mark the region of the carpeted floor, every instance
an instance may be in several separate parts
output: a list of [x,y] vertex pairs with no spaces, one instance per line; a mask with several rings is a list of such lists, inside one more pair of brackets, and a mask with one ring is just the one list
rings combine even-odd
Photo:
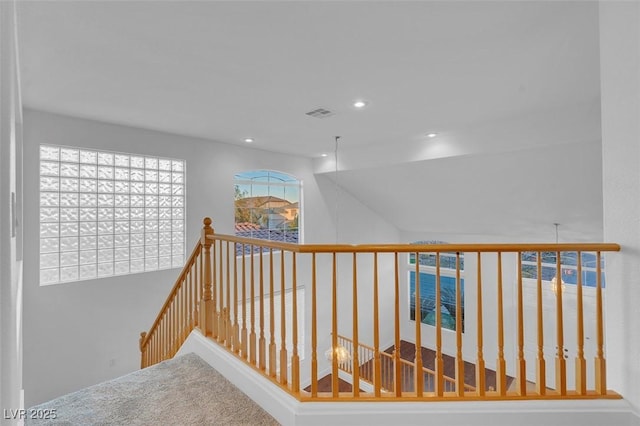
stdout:
[[113,380],[96,385],[61,397],[31,408],[28,412],[35,410],[56,410],[56,420],[27,420],[26,425],[155,425],[279,425],[272,417],[197,355],[187,354]]

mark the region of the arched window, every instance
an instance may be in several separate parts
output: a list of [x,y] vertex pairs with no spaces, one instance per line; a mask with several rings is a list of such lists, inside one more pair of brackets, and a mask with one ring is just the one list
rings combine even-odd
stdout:
[[300,239],[300,231],[299,227],[301,214],[300,204],[301,188],[301,182],[293,176],[280,172],[265,170],[255,170],[236,174],[234,178],[235,200],[235,235],[245,237],[293,243],[298,243]]

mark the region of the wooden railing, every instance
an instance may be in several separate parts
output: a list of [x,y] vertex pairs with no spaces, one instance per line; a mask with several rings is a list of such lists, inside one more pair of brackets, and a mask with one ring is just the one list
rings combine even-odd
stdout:
[[[384,352],[379,352],[380,360],[380,371],[376,370],[376,349],[361,342],[356,350],[351,339],[343,336],[338,336],[338,345],[345,357],[343,361],[338,363],[339,370],[352,375],[354,367],[352,360],[357,349],[360,364],[359,369],[360,381],[373,385],[379,380],[382,392],[393,392],[398,388],[403,392],[415,392],[415,362],[402,358],[396,359],[394,355],[395,349],[392,353]],[[435,371],[423,366],[423,392],[434,392],[437,375]],[[451,392],[455,390],[456,380],[443,374],[444,392]],[[465,391],[476,391],[473,386],[465,384]],[[396,371],[400,372],[398,380],[394,378]],[[400,367],[396,370],[396,362],[400,362]]]
[[[194,327],[301,401],[372,400],[390,401],[620,398],[616,393],[607,389],[603,301],[604,294],[603,253],[620,251],[618,244],[462,244],[334,245],[292,244],[215,234],[207,217],[200,239],[151,329],[140,337],[143,368],[173,356]],[[565,286],[561,278],[556,286],[543,273],[551,267],[544,254],[555,253],[555,277],[563,277],[562,272],[576,274],[577,282]],[[420,283],[426,267],[422,259],[433,260],[428,268],[434,279],[432,290]],[[332,354],[347,341],[350,347],[348,364]],[[340,391],[339,370],[347,371],[352,391]],[[401,358],[400,348],[411,344],[411,360]],[[582,267],[584,253],[596,259],[588,268]],[[568,253],[575,263],[567,266],[560,261]],[[420,292],[434,291],[428,304]],[[423,313],[424,305],[434,304],[428,316]],[[360,388],[361,380],[370,383],[370,390]],[[528,264],[523,271],[523,254],[528,254]],[[583,282],[587,269],[593,283]],[[440,264],[445,254],[450,261],[446,267]],[[409,291],[408,276],[413,277],[413,291]],[[391,348],[381,346],[382,342],[391,342]]]
[[[141,332],[139,343],[141,352],[141,369],[173,357],[191,332],[199,323],[200,304],[203,297],[202,293],[206,287],[204,276],[208,275],[210,285],[210,270],[205,270],[210,265],[210,245],[206,245],[205,234],[210,229],[211,219],[205,219],[205,229],[202,240],[194,248],[192,252],[153,324],[148,332]],[[205,248],[203,259],[203,247]]]

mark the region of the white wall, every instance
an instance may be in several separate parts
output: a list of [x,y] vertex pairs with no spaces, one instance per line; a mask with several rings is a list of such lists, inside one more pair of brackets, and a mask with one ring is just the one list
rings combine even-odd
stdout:
[[[329,207],[330,220],[335,223],[335,207],[337,202],[338,210],[338,223],[337,242],[348,244],[394,243],[399,241],[399,231],[382,218],[374,211],[360,202],[355,195],[345,191],[338,183],[337,190],[335,184],[327,175],[317,174],[316,179],[323,198]],[[332,313],[331,309],[332,293],[332,256],[327,254],[317,256],[317,304],[318,342],[317,346],[319,378],[330,372],[331,367],[324,355],[325,351],[331,348]],[[373,347],[373,330],[372,326],[373,312],[373,257],[369,255],[359,255],[357,261],[359,270],[357,295],[358,301],[359,341]],[[353,318],[352,314],[353,298],[353,284],[352,253],[339,254],[337,258],[338,318],[338,334],[351,338],[353,334]],[[390,324],[394,300],[392,282],[390,274],[394,265],[382,256],[379,260],[379,309],[381,320],[381,325]],[[306,322],[307,354],[311,354],[310,340],[311,336],[311,296],[310,284],[308,281],[305,295],[307,299]],[[382,347],[393,340],[393,327],[381,328],[380,342]],[[310,355],[302,365],[302,383],[310,377]],[[327,228],[326,243],[336,243],[335,228]],[[310,271],[310,259],[306,258],[304,271]],[[307,230],[312,227],[306,222]]]
[[[178,273],[177,269],[41,287],[38,283],[38,226],[31,226],[25,232],[25,397],[27,407],[69,392],[135,370],[139,365],[138,337],[153,321]],[[27,110],[25,114],[25,190],[25,222],[38,224],[38,144],[45,143],[182,158],[187,160],[187,250],[191,250],[199,235],[203,217],[211,216],[216,233],[233,233],[233,175],[238,171],[254,169],[274,169],[294,175],[303,181],[304,242],[317,243],[334,242],[333,205],[326,187],[319,184],[312,172],[311,161],[307,159],[192,138]],[[372,240],[393,240],[393,229],[345,193],[342,215],[361,227],[360,232],[344,235],[354,241],[366,234]],[[346,229],[358,229],[345,220]]]
[[620,243],[622,251],[607,262],[607,278],[612,285],[608,289],[606,301],[608,376],[609,387],[620,391],[625,397],[640,412],[640,337],[637,326],[640,322],[640,213],[640,4],[636,2],[612,2],[602,1],[600,5],[600,34],[602,121],[604,216],[604,240]]
[[[0,2],[0,91],[0,336],[0,408],[8,410],[20,408],[20,392],[22,388],[22,327],[21,318],[22,278],[21,249],[22,227],[15,227],[17,223],[22,223],[19,203],[22,197],[21,185],[22,125],[22,117],[18,67],[18,58],[14,1]],[[13,213],[11,205],[12,192],[16,198],[16,204]],[[3,424],[12,424],[11,419],[7,420],[3,415]]]
[[57,144],[187,159],[187,217],[186,250],[190,251],[198,238],[203,217],[210,216],[217,232],[233,233],[233,174],[242,169],[273,168],[299,177],[304,181],[310,222],[324,222],[317,216],[322,210],[307,160],[190,138],[31,111],[25,114],[25,156],[28,160],[25,172],[26,207],[25,221],[33,225],[25,233],[27,252],[25,258],[25,398],[28,406],[95,383],[135,370],[139,366],[138,335],[150,326],[178,274],[177,269],[41,287],[38,283],[38,211],[36,195],[38,191],[38,144],[43,143]]

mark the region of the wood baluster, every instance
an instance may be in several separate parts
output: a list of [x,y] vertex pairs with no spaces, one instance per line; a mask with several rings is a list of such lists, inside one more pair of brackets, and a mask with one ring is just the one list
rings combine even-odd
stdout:
[[180,313],[179,322],[181,330],[180,333],[180,343],[178,349],[186,339],[188,335],[189,330],[187,322],[188,320],[187,310],[187,306],[186,306],[188,302],[187,298],[188,286],[188,269],[187,269],[181,286],[180,301]]
[[517,322],[518,332],[517,337],[518,341],[517,368],[516,374],[518,383],[517,384],[517,393],[522,396],[526,395],[526,363],[524,355],[524,317],[523,294],[522,260],[522,252],[517,252],[517,267]]
[[176,313],[177,311],[176,320],[176,344],[175,351],[176,353],[182,343],[184,328],[183,317],[184,309],[183,305],[184,303],[183,290],[185,286],[185,282],[186,276],[180,282],[180,287],[178,288],[178,292],[176,296],[177,300],[177,306]]
[[204,282],[203,274],[204,266],[204,255],[201,249],[198,258],[198,262],[196,265],[196,271],[194,283],[195,287],[193,288],[194,294],[194,323],[200,326],[199,320],[200,312],[199,306],[202,299],[202,294],[201,292],[204,286],[203,282]]
[[597,340],[597,349],[595,361],[595,389],[598,394],[603,395],[607,395],[606,374],[606,361],[604,355],[604,334],[603,305],[602,284],[601,253],[599,250],[596,254],[596,275],[596,318]]
[[178,284],[178,287],[175,287],[175,292],[173,295],[173,299],[171,302],[172,308],[171,325],[171,356],[177,351],[176,346],[178,341],[178,337],[180,333],[178,326],[178,322],[180,315],[180,299],[179,301],[180,293],[180,284]]
[[300,380],[299,376],[300,366],[300,361],[298,353],[298,324],[297,301],[297,262],[296,264],[297,257],[295,251],[292,254],[292,342],[291,375],[291,389],[294,395],[299,394],[300,388]]
[[201,292],[203,287],[204,277],[203,270],[204,272],[204,255],[201,249],[198,258],[198,262],[196,265],[194,285],[193,292],[194,290],[194,307],[196,323],[200,322],[199,321],[199,305],[202,298],[202,294]]
[[171,330],[170,325],[171,314],[170,316],[170,307],[169,307],[166,312],[165,323],[165,344],[163,356],[163,360],[169,359],[168,358],[168,356],[170,348]]
[[190,313],[192,320],[192,322],[194,329],[197,325],[197,319],[196,314],[197,310],[196,308],[198,293],[197,287],[198,283],[198,272],[201,255],[199,252],[193,264],[191,284],[190,289],[191,298],[190,299]]
[[245,243],[242,243],[242,261],[241,265],[242,269],[242,274],[241,278],[242,282],[242,291],[241,295],[242,303],[241,313],[242,317],[241,339],[241,350],[242,356],[246,361],[248,358],[247,327],[246,326],[247,315],[246,308],[247,303],[246,290],[246,247]]
[[213,303],[215,311],[213,318],[213,333],[212,337],[219,342],[221,337],[220,332],[220,327],[221,321],[219,304],[221,303],[220,286],[219,284],[222,279],[222,240],[214,242],[213,247],[212,271],[213,271]]
[[584,355],[584,325],[583,302],[582,262],[582,254],[579,250],[577,253],[577,308],[577,350],[575,362],[575,384],[576,392],[580,395],[586,395],[586,361]]
[[281,304],[280,307],[281,337],[280,360],[280,384],[287,385],[288,374],[287,367],[288,355],[286,345],[286,322],[285,295],[286,297],[285,288],[285,251],[281,249],[280,271],[281,276],[280,297]]
[[173,325],[172,348],[172,356],[177,352],[177,348],[179,343],[179,337],[181,332],[180,327],[180,307],[181,303],[180,296],[181,291],[182,281],[179,281],[178,287],[176,287],[176,291],[173,302],[174,306],[173,315]]
[[200,305],[200,325],[203,336],[211,335],[213,330],[211,322],[214,315],[213,311],[215,308],[215,301],[212,301],[212,291],[211,287],[212,283],[211,264],[211,242],[208,237],[214,234],[214,229],[210,226],[212,222],[208,217],[203,220],[204,226],[202,230],[200,243],[204,250],[204,276],[202,293],[202,297]]
[[177,291],[175,301],[176,305],[175,316],[175,333],[173,337],[174,341],[173,346],[174,355],[176,353],[182,344],[181,339],[182,330],[181,326],[182,316],[181,318],[182,310],[182,297],[180,296],[182,292],[182,281],[180,281],[180,286]]
[[197,302],[197,298],[198,272],[198,267],[200,260],[200,256],[199,254],[194,263],[191,276],[190,289],[190,314],[192,321],[192,326],[195,328],[197,325],[197,320],[196,313],[197,311],[196,306]]
[[203,275],[204,265],[203,261],[204,255],[201,248],[200,250],[195,267],[194,294],[194,303],[193,307],[194,311],[194,325],[201,328],[200,319],[200,311],[199,306],[201,302],[202,298],[202,290],[204,287],[204,280]]
[[476,318],[477,334],[477,348],[476,371],[476,394],[481,397],[485,395],[486,380],[485,371],[485,362],[483,358],[483,311],[482,288],[482,270],[481,265],[482,261],[480,252],[477,252],[477,314]]
[[258,343],[259,347],[259,368],[264,371],[266,368],[266,345],[264,333],[264,279],[263,256],[263,249],[264,248],[260,247],[260,255],[259,288],[259,301],[260,331],[260,335]]
[[167,311],[168,312],[167,317],[167,344],[165,358],[166,359],[170,358],[173,347],[174,325],[174,309],[173,300],[170,301],[173,302],[169,304]]
[[496,373],[496,386],[498,394],[502,396],[506,395],[506,362],[504,356],[504,332],[503,309],[503,293],[502,270],[502,253],[498,251],[497,256],[497,275],[497,317],[498,339],[498,355]]
[[184,337],[186,341],[186,339],[193,328],[191,325],[191,311],[189,308],[189,303],[192,301],[188,298],[191,290],[191,271],[193,267],[193,263],[189,263],[189,268],[187,274],[184,279],[184,290],[182,296],[182,310],[184,311],[184,315],[182,319],[184,326],[185,330]]
[[193,263],[190,263],[186,274],[184,277],[184,289],[182,295],[182,307],[183,313],[182,322],[184,329],[184,333],[183,331],[185,341],[192,329],[191,324],[191,312],[189,309],[189,291],[191,288],[191,268],[193,267]]
[[176,321],[175,319],[176,326],[176,330],[174,348],[174,355],[177,351],[182,342],[182,335],[183,329],[182,324],[182,320],[183,306],[182,308],[183,301],[182,294],[182,290],[184,286],[184,282],[185,281],[181,280],[176,297],[176,304],[177,302],[176,311]]
[[175,288],[175,291],[172,302],[173,308],[173,315],[172,322],[173,330],[171,346],[172,356],[177,350],[177,346],[179,341],[180,331],[179,325],[180,319],[180,295],[181,279]]
[[458,251],[456,254],[456,366],[455,370],[456,382],[456,392],[458,397],[464,397],[465,389],[464,385],[465,369],[464,360],[462,354],[462,314],[463,310],[462,301],[462,292],[460,270],[460,254]]
[[268,249],[270,254],[269,259],[270,264],[269,267],[269,313],[270,311],[269,319],[269,332],[270,336],[269,341],[269,375],[274,378],[276,377],[276,354],[275,331],[274,294],[274,278],[273,255],[273,250],[272,248]]
[[173,332],[173,317],[172,313],[173,303],[172,305],[173,299],[168,306],[166,312],[167,310],[167,328],[166,351],[164,359],[168,359],[170,357],[170,353],[172,348]]
[[[373,357],[374,365],[373,383],[374,385],[374,394],[376,397],[380,397],[382,384],[381,367],[381,358],[379,344],[380,346],[379,335],[379,320],[378,279],[378,254],[374,252],[373,254],[374,258],[373,273],[374,273],[373,288],[373,327],[374,349]],[[371,363],[367,363],[368,366]],[[371,378],[370,374],[368,377]]]
[[251,258],[250,267],[250,323],[249,346],[249,361],[251,365],[257,365],[256,361],[257,357],[256,344],[256,336],[255,325],[256,321],[255,314],[255,275],[254,266],[255,262],[254,255],[254,246],[252,243],[250,250],[250,260]]
[[566,362],[564,352],[564,338],[563,315],[563,305],[562,300],[563,296],[561,262],[561,254],[558,250],[556,253],[556,285],[555,289],[556,299],[556,331],[557,343],[556,366],[556,390],[562,396],[566,395]]
[[[358,334],[358,304],[357,291],[358,293],[357,284],[357,256],[355,252],[353,253],[352,268],[353,272],[352,281],[352,300],[353,304],[352,313],[353,337],[353,344],[356,349],[359,347]],[[353,350],[353,358],[352,362],[353,368],[353,384],[352,388],[353,392],[353,397],[355,398],[359,397],[359,385],[360,381],[359,377],[360,373],[359,368],[360,364],[359,359],[359,355],[357,350]]]
[[154,329],[151,333],[151,340],[149,340],[148,347],[150,351],[147,357],[148,361],[147,366],[153,365],[155,363],[155,359],[157,350],[157,338],[156,329]]
[[157,347],[157,332],[156,334],[157,327],[150,332],[151,333],[151,337],[149,342],[150,350],[150,360],[148,365],[146,366],[154,365],[156,361]]
[[225,326],[224,303],[224,271],[223,262],[224,258],[223,245],[222,246],[223,241],[221,239],[219,246],[219,268],[218,291],[218,310],[217,314],[218,322],[218,342],[224,344],[225,338]]
[[139,346],[141,353],[141,364],[140,368],[142,369],[146,367],[147,365],[147,358],[146,360],[147,352],[147,346],[142,343],[146,340],[145,339],[147,334],[146,332],[141,332],[140,335],[139,342]]
[[161,323],[160,322],[161,330],[161,341],[159,357],[159,361],[163,360],[165,355],[166,341],[166,325],[165,321],[166,315],[166,311],[165,311],[162,316]]
[[170,309],[171,311],[171,316],[170,347],[170,353],[169,358],[171,358],[175,352],[174,353],[178,334],[177,329],[178,306],[177,301],[177,292],[174,296]]
[[423,397],[424,385],[422,371],[423,366],[422,357],[421,327],[422,321],[422,316],[420,288],[420,262],[419,253],[416,251],[415,278],[415,339],[415,367],[414,376],[416,397]]
[[199,253],[194,259],[190,266],[189,272],[189,276],[187,292],[186,296],[187,298],[187,310],[189,329],[192,330],[194,329],[196,325],[193,316],[193,287],[196,276],[197,264]]
[[400,296],[399,273],[399,256],[398,252],[394,252],[394,291],[395,295],[394,318],[394,340],[393,363],[395,380],[394,381],[394,388],[396,397],[402,396],[403,387],[402,386],[402,368],[400,354],[400,346],[401,342],[400,331]]
[[238,278],[237,247],[237,243],[233,243],[233,248],[233,313],[231,329],[231,340],[233,351],[234,353],[238,354],[240,350],[239,328],[238,315],[238,309],[239,305],[238,300]]
[[338,334],[337,323],[338,319],[337,310],[337,261],[336,252],[333,252],[333,262],[332,271],[333,273],[332,282],[332,343],[331,347],[332,353],[332,397],[339,397],[338,363],[336,353],[336,349],[338,346]]
[[434,361],[436,374],[435,383],[435,392],[436,396],[442,397],[445,390],[444,387],[444,363],[442,351],[442,329],[441,296],[441,258],[440,253],[436,253],[436,274],[435,297],[435,306],[436,322],[435,326],[436,340],[436,356]]
[[[191,285],[193,277],[193,263],[189,264],[189,268],[185,283],[184,302],[185,318],[185,322],[188,332],[185,337],[193,330],[193,324],[191,320]],[[195,263],[195,257],[194,260]]]
[[213,276],[212,296],[215,312],[213,316],[213,332],[212,336],[217,342],[219,339],[219,325],[220,321],[219,302],[219,291],[220,271],[221,269],[220,264],[221,254],[219,248],[223,242],[221,241],[214,241],[213,247],[213,256],[211,261]]
[[177,302],[176,311],[176,332],[175,339],[176,341],[174,351],[176,354],[182,339],[182,334],[184,330],[182,322],[183,320],[183,300],[182,293],[184,286],[184,281],[181,279],[176,296],[176,304]]
[[536,390],[537,394],[542,396],[546,394],[546,363],[544,357],[544,333],[543,310],[542,275],[542,253],[538,251],[537,254],[537,330],[538,338],[537,336],[536,379]]
[[312,255],[312,274],[311,279],[312,283],[311,306],[311,397],[317,397],[318,387],[318,371],[317,348],[317,291],[316,256],[315,251]]
[[226,243],[226,304],[223,312],[224,320],[224,324],[223,328],[224,332],[224,339],[226,347],[231,350],[233,339],[232,335],[231,312],[232,307],[231,304],[231,275],[232,277],[230,262],[230,243],[228,240]]

